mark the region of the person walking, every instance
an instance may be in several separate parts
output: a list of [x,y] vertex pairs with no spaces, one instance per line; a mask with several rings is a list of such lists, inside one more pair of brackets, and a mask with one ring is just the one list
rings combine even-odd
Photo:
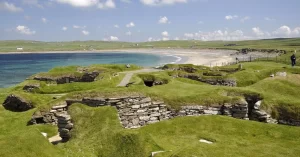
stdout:
[[292,66],[293,68],[296,64],[296,49],[294,53],[291,57]]

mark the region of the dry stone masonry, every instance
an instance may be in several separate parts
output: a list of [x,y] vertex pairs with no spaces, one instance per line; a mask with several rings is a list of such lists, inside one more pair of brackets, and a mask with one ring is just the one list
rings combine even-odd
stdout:
[[63,141],[68,141],[71,137],[70,131],[74,127],[70,116],[67,111],[69,106],[75,103],[79,103],[87,105],[92,107],[111,106],[115,107],[117,109],[120,121],[124,128],[132,129],[141,127],[145,125],[155,123],[164,120],[170,119],[179,116],[189,116],[212,115],[219,115],[230,116],[236,118],[248,120],[252,120],[269,123],[277,123],[277,121],[273,119],[265,112],[260,109],[261,101],[256,102],[253,107],[249,107],[248,102],[244,99],[242,99],[238,102],[234,104],[225,104],[221,106],[203,106],[199,105],[189,106],[184,106],[178,111],[169,108],[161,101],[153,101],[150,97],[140,96],[126,96],[128,97],[110,98],[104,98],[100,97],[92,98],[86,97],[78,99],[67,99],[66,101],[56,105],[52,107],[50,111],[46,112],[39,111],[34,114],[31,121],[32,124],[43,123],[53,124],[58,126],[59,134]]

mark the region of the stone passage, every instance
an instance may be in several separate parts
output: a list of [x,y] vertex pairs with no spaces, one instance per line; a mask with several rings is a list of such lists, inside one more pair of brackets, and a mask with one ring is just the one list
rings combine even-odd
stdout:
[[52,107],[50,111],[36,111],[32,117],[31,121],[28,123],[33,124],[48,124],[57,125],[58,127],[59,136],[62,138],[62,142],[68,141],[71,137],[70,131],[73,127],[73,123],[71,121],[71,117],[68,113],[67,111],[68,107],[66,103],[64,102]]
[[50,111],[40,111],[35,113],[32,117],[31,124],[44,123],[52,124],[58,126],[58,130],[60,136],[64,142],[69,140],[71,136],[70,132],[73,127],[73,122],[72,124],[71,118],[67,111],[69,106],[75,103],[79,103],[87,105],[92,107],[111,106],[116,108],[118,112],[119,118],[124,128],[132,129],[141,127],[148,124],[155,123],[160,121],[170,119],[179,116],[189,116],[212,115],[219,115],[230,116],[235,118],[248,120],[252,120],[269,123],[277,123],[277,121],[273,119],[265,112],[259,109],[261,101],[257,101],[254,105],[250,100],[249,104],[245,99],[243,99],[236,103],[232,104],[225,104],[221,106],[203,106],[199,105],[191,106],[183,106],[179,111],[169,108],[161,101],[152,101],[150,97],[140,96],[126,96],[128,97],[108,98],[98,97],[92,98],[86,97],[78,99],[67,99],[66,101],[56,105],[52,107]]

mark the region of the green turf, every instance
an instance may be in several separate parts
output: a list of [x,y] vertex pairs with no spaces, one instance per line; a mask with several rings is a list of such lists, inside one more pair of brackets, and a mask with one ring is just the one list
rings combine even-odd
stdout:
[[[168,106],[177,109],[183,105],[218,105],[238,101],[244,95],[257,95],[263,99],[262,107],[275,118],[286,111],[291,118],[300,120],[300,98],[298,92],[300,88],[300,67],[291,68],[285,64],[270,62],[243,63],[243,70],[231,72],[239,66],[237,65],[228,66],[210,69],[211,68],[198,67],[197,73],[210,72],[206,75],[215,75],[221,71],[225,78],[237,79],[238,87],[232,87],[214,86],[185,78],[175,78],[169,75],[174,73],[166,71],[146,74],[135,74],[131,81],[137,82],[129,87],[116,87],[125,74],[113,77],[113,73],[130,70],[124,67],[105,65],[95,65],[91,67],[98,69],[108,69],[104,74],[103,79],[90,83],[74,83],[55,85],[49,85],[45,82],[41,82],[41,89],[32,94],[22,90],[24,85],[30,83],[39,83],[35,81],[29,80],[10,88],[0,89],[0,101],[3,102],[7,95],[14,94],[32,102],[36,108],[25,112],[10,112],[0,106],[0,156],[13,156],[17,157],[30,156],[69,156],[134,157],[149,156],[152,151],[168,151],[157,156],[171,156],[175,157],[190,156],[298,156],[300,148],[299,137],[300,127],[267,124],[256,122],[239,120],[228,117],[218,116],[182,117],[149,125],[135,130],[130,130],[122,128],[115,108],[109,107],[92,108],[81,104],[74,104],[69,109],[75,128],[71,131],[72,137],[69,142],[53,146],[40,134],[45,131],[50,137],[57,133],[55,126],[43,125],[26,126],[34,111],[49,107],[66,98],[90,96],[92,97],[101,96],[107,97],[112,96],[143,94],[155,99],[164,100]],[[151,79],[168,80],[167,84],[151,87],[144,86],[142,79]],[[77,70],[76,66],[54,68],[49,72],[63,71],[67,72]],[[269,74],[286,71],[289,76],[271,78]],[[201,138],[215,142],[211,145],[198,142]],[[54,100],[57,95],[63,97]],[[173,67],[178,67],[178,65],[169,65]]]

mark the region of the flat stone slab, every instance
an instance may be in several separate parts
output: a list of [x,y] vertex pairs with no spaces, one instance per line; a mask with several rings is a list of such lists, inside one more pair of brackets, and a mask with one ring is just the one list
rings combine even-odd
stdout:
[[213,144],[213,142],[203,139],[200,139],[199,142],[209,144]]
[[50,139],[48,139],[50,143],[56,144],[62,141],[62,138],[58,135],[60,134],[58,134],[54,136],[49,138]]

